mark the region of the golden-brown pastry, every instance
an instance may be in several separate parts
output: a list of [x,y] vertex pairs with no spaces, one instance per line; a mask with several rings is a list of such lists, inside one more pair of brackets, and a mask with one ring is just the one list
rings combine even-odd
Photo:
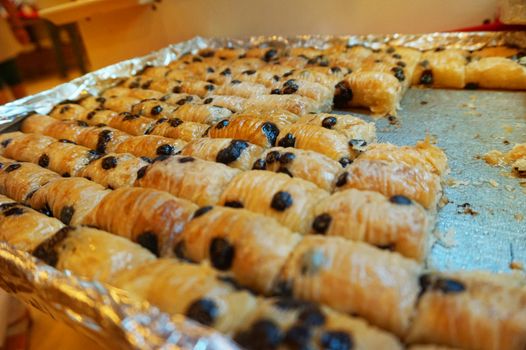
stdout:
[[56,141],[45,148],[37,159],[33,161],[42,167],[47,168],[65,177],[78,176],[89,163],[101,157],[101,154],[93,150],[72,143],[61,141]]
[[432,226],[424,209],[419,205],[407,198],[399,195],[388,198],[377,192],[350,189],[333,194],[315,205],[315,217],[312,222],[311,233],[332,236],[340,236],[351,240],[367,242],[380,248],[395,251],[407,257],[420,261],[426,259],[429,242],[429,236]]
[[131,113],[125,112],[114,116],[107,124],[111,127],[122,131],[131,135],[138,136],[148,134],[152,130],[155,125],[155,121],[149,118],[139,116]]
[[422,167],[438,175],[443,175],[448,171],[447,157],[443,151],[438,147],[430,143],[429,139],[417,142],[416,146],[397,146],[387,143],[379,143],[371,144],[364,153],[360,155],[360,160],[380,160],[404,164],[411,167]]
[[248,141],[253,144],[263,147],[271,147],[275,145],[276,139],[280,131],[276,124],[274,123],[250,114],[245,114],[243,113],[239,115],[234,115],[230,118],[219,121],[208,130],[207,135],[212,138],[230,138],[244,140]]
[[221,107],[226,108],[234,112],[240,112],[244,110],[244,106],[246,98],[239,96],[214,95],[209,95],[206,99],[202,100],[203,104],[208,104]]
[[329,88],[333,88],[340,81],[341,81],[347,72],[347,70],[340,68],[336,66],[331,67],[312,66],[301,69],[293,70],[289,76],[292,78],[318,83],[325,86]]
[[309,232],[311,223],[314,218],[314,205],[329,194],[308,181],[282,174],[265,171],[246,171],[236,176],[226,188],[221,196],[220,205],[242,207],[254,212],[260,213],[273,218],[285,226],[296,232],[305,233]]
[[283,54],[282,50],[276,48],[262,47],[252,47],[246,51],[245,56],[248,58],[258,58],[266,62],[268,62],[276,59]]
[[513,59],[502,57],[484,57],[479,59],[473,60],[466,65],[466,88],[477,88],[515,90],[522,90],[526,89],[526,67],[520,63],[524,59],[518,58]]
[[[281,147],[293,147],[301,149],[309,150],[321,153],[339,162],[345,167],[351,160],[355,158],[358,152],[353,149],[352,145],[345,135],[335,130],[331,130],[320,126],[301,123],[296,123],[282,128],[278,137],[276,144]],[[364,143],[359,142],[360,145]]]
[[328,87],[315,82],[311,82],[306,80],[292,79],[287,79],[287,80],[275,84],[272,93],[285,95],[296,94],[312,99],[321,104],[322,110],[327,111],[331,110],[334,91],[334,86]]
[[210,126],[206,124],[186,121],[184,121],[178,118],[167,119],[163,118],[157,120],[153,127],[149,132],[149,134],[163,136],[171,138],[178,139],[185,141],[191,141],[199,138],[203,136],[203,135]]
[[110,110],[104,109],[93,109],[95,110],[90,110],[86,113],[81,116],[81,120],[86,121],[89,125],[93,125],[95,126],[104,124],[108,125],[119,113]]
[[137,178],[137,172],[142,168],[146,167],[149,163],[142,159],[133,155],[126,153],[111,153],[89,163],[78,175],[86,178],[111,189],[133,186]]
[[322,303],[342,312],[351,313],[362,317],[373,324],[403,336],[408,330],[419,291],[418,278],[421,268],[417,263],[398,254],[380,250],[360,242],[352,242],[339,237],[323,237],[310,235],[304,237],[294,250],[282,271],[279,293],[296,297],[300,299]]
[[324,155],[313,151],[290,148],[274,147],[267,150],[257,159],[252,163],[252,169],[259,170],[266,170],[276,172],[284,173],[292,177],[297,177],[311,182],[323,189],[327,191],[332,192],[337,178],[343,169],[339,163]]
[[211,124],[216,122],[222,119],[230,117],[232,113],[229,109],[212,105],[207,104],[201,105],[197,105],[185,104],[177,109],[173,116],[185,121],[189,121],[207,124]]
[[237,291],[234,286],[221,280],[221,276],[212,268],[202,265],[181,263],[171,259],[159,259],[143,266],[122,273],[112,281],[114,285],[127,291],[141,300],[146,300],[163,311],[173,315],[182,314],[189,318],[228,334],[239,327],[245,320],[247,314],[254,309],[257,300],[251,294],[245,291]]
[[[61,140],[66,140],[74,142],[78,142],[80,135],[88,129],[93,129],[93,127],[90,128],[86,122],[73,120],[67,121],[58,121],[52,117],[33,115],[22,122],[22,131],[26,133],[32,133],[41,134]],[[44,125],[43,129],[40,125]]]
[[0,195],[0,240],[7,242],[16,248],[29,252],[36,248],[42,242],[54,235],[55,232],[64,227],[63,223],[56,219],[48,217],[14,201],[4,195]]
[[175,248],[177,256],[199,262],[209,260],[214,268],[223,271],[230,271],[241,284],[263,293],[269,293],[275,285],[276,279],[287,258],[301,238],[301,236],[293,233],[273,220],[261,215],[237,208],[228,208],[207,206],[199,209],[195,213],[193,218],[186,226]]
[[154,119],[167,118],[173,117],[173,115],[177,107],[162,101],[153,99],[147,99],[141,101],[133,106],[130,111],[133,114],[140,116]]
[[248,350],[265,348],[286,349],[311,349],[315,350],[334,349],[402,349],[402,345],[393,335],[370,326],[362,320],[345,315],[314,303],[292,298],[274,298],[270,299],[260,299],[256,308],[247,321],[243,323],[242,328],[233,337],[236,342]]
[[140,99],[128,96],[122,96],[124,97],[119,97],[107,98],[102,101],[100,105],[100,108],[112,110],[119,113],[125,112],[129,112],[133,109],[131,108],[142,100]]
[[[48,114],[53,118],[61,120],[76,120],[81,119],[86,112],[86,107],[80,104],[72,103],[67,103],[65,104],[60,104],[54,107],[52,111]],[[97,99],[94,96],[93,99]],[[88,108],[91,109],[93,108]]]
[[378,160],[360,160],[358,159],[345,170],[338,178],[336,184],[336,190],[341,190],[351,188],[374,191],[381,193],[388,197],[401,195],[406,197],[419,203],[427,209],[434,209],[436,206],[441,196],[442,190],[439,176],[421,167],[412,167],[401,163],[397,163]]
[[214,93],[220,95],[230,95],[239,96],[245,98],[255,97],[261,95],[263,95],[269,91],[265,86],[261,84],[234,79],[227,83],[218,87]]
[[31,133],[44,134],[44,131],[51,125],[56,123],[57,119],[44,115],[37,114],[33,114],[25,118],[22,122],[20,126],[20,131],[27,133]]
[[33,163],[37,163],[42,153],[48,146],[57,141],[58,140],[46,136],[34,134],[25,134],[18,132],[2,134],[3,141],[1,141],[2,148],[2,155],[9,158]]
[[99,228],[127,238],[139,244],[158,256],[172,255],[173,241],[180,234],[184,226],[196,209],[196,205],[186,200],[177,198],[165,192],[147,188],[121,188],[113,191],[105,196],[83,220],[82,224]]
[[434,51],[427,51],[422,54],[421,60],[417,65],[414,72],[412,84],[418,85],[430,86],[438,88],[452,88],[463,89],[466,83],[466,68],[468,52],[463,50],[451,49]]
[[43,168],[35,164],[23,162],[16,162],[12,160],[0,157],[0,192],[20,203],[26,203],[33,196],[36,191],[46,184],[57,179],[62,178],[57,173]]
[[78,138],[78,142],[79,144],[94,150],[100,153],[104,153],[115,152],[116,148],[123,142],[133,137],[133,136],[119,130],[109,127],[104,126],[102,127],[98,127],[86,128],[82,134]]
[[223,164],[202,160],[187,156],[167,156],[164,160],[160,159],[141,171],[136,182],[136,186],[158,189],[169,192],[178,197],[187,199],[199,205],[210,205],[218,203],[221,194],[234,177],[239,173],[239,170],[227,166]]
[[103,198],[111,192],[102,186],[88,180],[81,178],[63,178],[51,182],[41,187],[28,201],[32,208],[51,214],[67,225],[77,225],[82,223],[87,215],[94,209]]
[[192,80],[186,80],[181,82],[180,82],[170,90],[165,92],[184,93],[198,96],[204,99],[207,95],[217,92],[218,86],[206,81]]
[[114,151],[117,153],[129,153],[139,157],[145,157],[154,158],[157,156],[171,155],[176,154],[186,145],[185,141],[154,135],[142,135],[138,136],[130,137],[117,145]]
[[[104,282],[109,282],[119,273],[146,264],[156,258],[145,249],[128,240],[97,229],[85,227],[64,227],[39,245],[33,252],[33,255],[60,270],[67,270],[77,275],[92,280],[98,280]],[[55,219],[56,222],[61,222]]]
[[246,100],[245,107],[246,110],[275,110],[277,109],[286,110],[297,115],[303,115],[312,112],[322,112],[323,110],[322,106],[314,100],[301,96],[292,94],[294,95],[264,95],[253,97]]
[[188,143],[181,151],[181,155],[190,156],[210,161],[215,161],[242,170],[247,170],[251,168],[256,158],[260,156],[263,151],[264,150],[260,147],[242,140],[223,138],[201,138]]
[[358,69],[347,76],[336,86],[336,91],[334,99],[335,107],[344,107],[348,106],[363,107],[370,109],[373,114],[378,115],[388,115],[386,114],[396,115],[396,111],[399,106],[399,102],[402,96],[402,84],[390,71],[389,73],[378,71],[362,70]]
[[523,349],[526,344],[526,290],[518,286],[511,276],[502,278],[488,273],[465,272],[449,274],[430,273],[420,276],[421,293],[418,301],[416,315],[407,339],[412,343],[433,343],[468,349],[495,350],[515,350]]
[[202,103],[202,99],[198,96],[196,95],[192,95],[184,93],[168,93],[159,98],[159,101],[175,106],[180,106],[186,104],[198,104]]
[[255,117],[269,121],[275,124],[280,128],[284,126],[289,125],[298,121],[299,117],[295,114],[286,110],[274,109],[276,110],[261,110],[251,109],[249,110],[247,109],[242,112],[235,115],[237,116],[242,115],[247,115]]
[[126,96],[132,97],[140,99],[159,99],[163,97],[163,93],[158,91],[147,89],[133,89],[122,87],[116,87],[105,90],[101,95],[101,96],[106,98]]

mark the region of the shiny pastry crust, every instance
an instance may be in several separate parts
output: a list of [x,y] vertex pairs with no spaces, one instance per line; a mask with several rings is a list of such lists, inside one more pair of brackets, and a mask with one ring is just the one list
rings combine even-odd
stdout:
[[0,240],[5,241],[16,248],[21,250],[30,252],[65,225],[59,221],[53,218],[48,217],[14,201],[4,195],[0,195]]
[[234,203],[254,212],[260,213],[275,219],[283,225],[296,232],[307,233],[314,218],[314,207],[316,203],[328,196],[328,193],[309,182],[298,178],[292,178],[287,175],[264,171],[246,171],[236,176],[226,188],[221,196],[220,205],[227,205]]
[[215,94],[222,95],[232,95],[241,97],[246,98],[254,97],[268,93],[268,89],[264,85],[256,83],[244,81],[236,80],[232,80],[224,85],[219,86],[214,92]]
[[32,163],[37,163],[42,154],[47,147],[56,142],[56,139],[42,135],[32,134],[25,134],[17,132],[2,134],[3,141],[1,141],[2,148],[2,155],[9,158]]
[[242,112],[234,115],[236,116],[247,115],[258,118],[263,119],[271,122],[275,124],[280,128],[284,126],[289,125],[298,121],[299,117],[295,114],[286,110],[274,109],[276,110],[263,110],[251,109],[247,109]]
[[472,60],[466,67],[466,84],[471,84],[472,87],[478,87],[490,89],[521,90],[526,90],[526,68],[517,61],[508,58],[500,57],[484,57],[477,60]]
[[22,122],[20,126],[20,131],[27,133],[34,133],[43,134],[45,130],[53,124],[57,122],[57,119],[44,115],[37,114],[33,114],[25,118]]
[[240,112],[244,109],[244,105],[246,101],[246,98],[238,96],[213,95],[209,95],[203,102],[204,104],[208,104],[221,107],[226,108],[234,112]]
[[[336,94],[335,99],[349,95],[347,91],[351,91],[351,98],[336,105],[336,107],[352,106],[369,108],[373,114],[378,115],[388,115],[386,114],[396,115],[396,110],[399,106],[399,102],[402,96],[402,85],[398,79],[391,73],[387,73],[379,71],[370,71],[358,69],[347,76],[342,80],[340,88],[336,87]],[[347,94],[342,94],[343,90]]]
[[202,99],[198,96],[196,95],[192,95],[184,93],[169,93],[164,95],[160,98],[158,100],[174,106],[180,106],[186,104],[200,104],[202,103]]
[[[76,120],[81,119],[82,115],[85,113],[86,109],[83,105],[74,103],[66,103],[64,104],[60,104],[54,107],[52,111],[48,114],[53,118],[61,120]],[[94,100],[97,98],[93,97],[91,98]]]
[[251,168],[256,158],[260,156],[263,151],[263,148],[245,141],[236,139],[218,138],[201,138],[188,143],[181,151],[181,155],[192,156],[202,159],[222,163],[234,168],[237,168],[241,170],[247,170]]
[[301,80],[287,77],[288,78],[283,78],[281,82],[274,84],[274,89],[279,89],[274,92],[285,95],[290,94],[297,94],[311,99],[316,101],[322,105],[322,109],[327,110],[331,110],[334,91],[334,86],[328,87],[318,83],[305,80]]
[[[228,283],[222,282],[217,272],[207,266],[179,263],[172,259],[160,259],[132,270],[123,272],[113,281],[114,285],[130,292],[140,300],[147,300],[161,310],[173,315],[182,314],[187,316],[227,334],[236,329],[244,322],[246,315],[252,311],[256,304],[256,299],[248,293],[243,291],[237,291]],[[214,313],[208,313],[208,309],[202,310],[201,303],[213,309]]]
[[224,271],[230,271],[240,283],[261,293],[270,293],[275,284],[276,279],[288,256],[302,237],[293,233],[273,220],[261,215],[237,208],[210,207],[206,212],[201,214],[202,208],[186,226],[182,234],[178,239],[177,250],[182,253],[184,258],[199,262],[207,260],[217,269]]
[[33,160],[33,162],[60,174],[61,175],[66,177],[73,176],[79,176],[85,167],[91,162],[99,158],[100,154],[85,147],[67,142],[57,141],[45,148],[37,159]]
[[209,125],[200,123],[185,121],[178,118],[168,119],[158,119],[151,130],[150,130],[149,134],[162,136],[171,138],[178,139],[185,141],[191,141],[200,138],[206,131],[209,127]]
[[376,143],[369,146],[366,152],[360,155],[360,160],[379,160],[397,163],[401,163],[411,167],[420,167],[441,176],[448,172],[447,157],[443,151],[435,145],[431,144],[429,140],[417,142],[416,146],[397,146],[387,143]]
[[96,109],[92,110],[87,110],[87,112],[81,116],[81,120],[86,121],[89,125],[93,125],[95,126],[105,124],[110,124],[113,119],[118,115],[118,113],[110,110],[100,109]]
[[146,167],[149,163],[142,159],[126,153],[117,154],[115,153],[111,153],[89,163],[78,175],[86,178],[111,189],[116,189],[122,187],[128,187],[133,186],[137,178],[137,172],[142,168]]
[[428,51],[423,53],[420,61],[417,65],[414,72],[412,84],[419,85],[432,86],[438,88],[452,88],[463,89],[466,83],[466,68],[468,52],[463,50],[448,49],[439,51]]
[[148,100],[143,100],[136,104],[131,107],[130,111],[132,114],[140,116],[154,119],[167,118],[173,117],[175,111],[177,107],[161,101],[153,99],[146,99]]
[[[41,134],[61,140],[68,140],[74,142],[78,142],[80,135],[85,132],[89,128],[88,124],[82,121],[58,121],[52,117],[33,115],[22,122],[22,131],[26,133],[32,133]],[[41,125],[45,127],[40,127]]]
[[143,117],[126,112],[127,113],[121,113],[115,116],[109,120],[107,124],[112,128],[117,129],[134,136],[144,135],[149,133],[155,125],[155,121],[149,118]]
[[351,240],[367,242],[380,248],[395,251],[405,256],[421,262],[426,258],[429,244],[429,236],[432,226],[424,209],[419,205],[409,200],[394,198],[390,199],[377,192],[350,189],[333,194],[315,205],[315,217],[311,230],[312,234],[323,234],[329,236],[340,236]]
[[47,210],[67,225],[78,225],[82,223],[87,215],[96,207],[103,198],[111,192],[102,186],[82,178],[63,178],[51,182],[43,186],[33,195],[29,201],[30,206],[37,210]]
[[344,159],[354,159],[358,153],[349,146],[347,137],[338,131],[327,129],[316,125],[297,123],[282,128],[277,140],[276,145],[283,147],[293,147],[317,152],[325,155],[337,161]]
[[113,191],[105,196],[91,212],[83,219],[82,224],[99,228],[127,238],[145,247],[158,256],[172,255],[173,242],[193,213],[197,209],[196,205],[186,200],[177,198],[165,192],[146,188],[121,188]]
[[20,163],[6,158],[0,157],[0,192],[20,203],[26,203],[37,190],[48,183],[61,178],[58,174],[31,163],[22,162]]
[[230,138],[244,140],[256,145],[263,147],[271,147],[275,145],[276,139],[280,131],[276,124],[270,121],[258,117],[251,114],[243,114],[239,115],[235,115],[228,119],[224,119],[218,122],[208,130],[207,135],[212,138]]
[[147,89],[133,89],[122,87],[115,87],[107,90],[102,93],[102,96],[106,98],[126,96],[132,97],[140,99],[159,99],[163,97],[163,93],[158,91]]
[[[338,67],[307,67],[303,69],[293,70],[289,76],[291,78],[320,84],[328,88],[333,89],[336,84],[344,77],[344,70]],[[334,90],[331,91],[334,93]]]
[[100,108],[112,110],[119,113],[126,112],[130,112],[133,106],[140,102],[141,100],[137,98],[126,96],[121,97],[107,98],[100,104]]
[[170,155],[177,154],[187,143],[183,141],[155,135],[142,135],[131,137],[118,144],[115,149],[115,153],[130,153],[138,157],[145,157],[154,158],[161,155]]
[[[55,268],[71,271],[74,275],[103,282],[109,282],[119,273],[145,264],[155,259],[153,255],[138,245],[126,239],[96,229],[85,227],[66,227],[60,231],[53,237],[49,238],[48,242],[54,240],[47,245],[43,257],[52,254],[56,255],[56,261]],[[41,247],[36,251],[43,252],[45,248]]]
[[216,92],[218,86],[206,81],[190,80],[186,80],[179,83],[169,91],[165,91],[167,92],[182,93],[186,93],[199,96],[199,97],[204,98],[208,95]]
[[262,95],[247,99],[245,106],[245,110],[259,110],[270,111],[279,109],[282,110],[286,110],[297,115],[303,115],[312,112],[320,112],[324,111],[321,105],[317,103],[313,100],[299,95]]
[[342,190],[352,188],[379,192],[388,197],[399,195],[405,196],[419,203],[427,209],[435,209],[440,198],[442,190],[439,176],[432,173],[423,168],[408,166],[402,163],[396,163],[383,161],[367,160],[360,160],[358,159],[345,170],[337,180],[336,186],[336,190]]
[[212,105],[197,105],[185,104],[177,109],[173,116],[185,121],[197,122],[198,123],[211,124],[216,122],[222,119],[230,117],[233,113],[231,111],[225,108]]
[[86,128],[83,133],[79,135],[78,142],[79,144],[94,150],[100,153],[107,153],[114,152],[121,143],[134,137],[119,130],[109,127],[98,127]]
[[501,349],[523,349],[526,343],[526,292],[524,288],[516,288],[514,281],[504,281],[497,276],[487,273],[466,272],[454,274],[425,274],[420,279],[422,292],[417,305],[417,313],[407,339],[412,343],[438,343],[455,347],[470,349],[494,350]]
[[334,189],[334,185],[338,176],[343,170],[341,164],[322,154],[312,151],[293,148],[274,147],[265,151],[252,165],[252,169],[273,171],[274,172],[282,172],[288,175],[310,181],[322,189],[330,192]]
[[187,199],[199,205],[209,205],[218,203],[220,196],[228,184],[240,171],[222,164],[201,160],[186,156],[173,156],[165,159],[157,161],[144,170],[142,175],[136,182],[136,186],[153,188],[169,192],[178,197]]
[[305,236],[295,249],[282,271],[282,293],[288,292],[300,299],[322,303],[342,312],[351,313],[363,317],[372,323],[398,335],[403,335],[408,330],[419,290],[418,279],[421,268],[417,263],[400,255],[380,250],[360,242],[354,242],[338,237]]

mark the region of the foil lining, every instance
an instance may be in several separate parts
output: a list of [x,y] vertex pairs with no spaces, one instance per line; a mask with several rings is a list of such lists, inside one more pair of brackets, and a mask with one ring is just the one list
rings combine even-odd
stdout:
[[[491,179],[497,178],[502,170],[489,167],[473,158],[494,148],[505,150],[502,144],[504,133],[487,127],[495,123],[495,114],[506,114],[501,123],[513,125],[514,131],[505,136],[508,143],[525,142],[526,128],[525,92],[458,91],[410,89],[402,102],[401,126],[393,127],[382,119],[377,124],[380,141],[401,144],[409,144],[434,133],[450,158],[451,173],[459,185],[446,187],[446,196],[453,202],[439,212],[438,231],[443,233],[457,230],[450,242],[440,237],[429,255],[428,266],[442,270],[481,269],[496,271],[509,271],[510,260],[526,262],[526,224],[513,221],[513,215],[526,209],[526,192],[522,193],[515,179],[499,178],[500,188],[496,189],[483,185]],[[170,317],[147,303],[136,303],[122,291],[93,281],[86,281],[38,262],[29,254],[16,250],[4,242],[0,242],[0,287],[55,318],[63,321],[113,349],[237,349],[233,343],[218,333],[187,320],[183,317]],[[207,39],[199,37],[161,49],[139,58],[133,58],[93,72],[49,90],[0,106],[0,130],[16,130],[23,117],[33,111],[46,114],[57,104],[65,100],[74,100],[87,94],[96,94],[150,65],[165,65],[184,54],[204,48],[261,46],[265,47],[310,46],[325,48],[331,45],[364,45],[374,48],[387,44],[405,46],[425,50],[441,47],[475,50],[488,46],[511,45],[526,48],[526,32],[483,33],[440,33],[405,35],[303,36],[288,38],[277,36],[240,39],[224,38]],[[469,201],[479,212],[475,218],[459,214],[454,205]],[[474,110],[473,96],[479,96]],[[468,153],[462,150],[466,144],[470,147]],[[479,120],[465,120],[466,115]],[[423,109],[423,102],[431,108]],[[495,209],[495,203],[504,204]]]

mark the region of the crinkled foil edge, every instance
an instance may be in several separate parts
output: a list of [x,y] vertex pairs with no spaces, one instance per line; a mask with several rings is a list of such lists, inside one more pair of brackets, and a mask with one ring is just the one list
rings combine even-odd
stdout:
[[[88,282],[38,262],[29,254],[17,250],[4,242],[0,242],[0,287],[29,304],[91,336],[112,348],[123,349],[237,349],[233,343],[218,333],[179,317],[171,317],[146,303],[139,304],[128,297],[125,292],[93,281]],[[479,32],[473,33],[450,33],[333,36],[320,36],[306,35],[293,37],[271,36],[252,37],[243,39],[223,38],[206,39],[199,37],[164,48],[141,57],[127,60],[98,70],[46,91],[0,106],[0,131],[12,126],[15,130],[18,124],[29,112],[48,113],[54,105],[65,100],[73,100],[88,94],[96,94],[115,84],[120,80],[136,73],[148,65],[165,65],[188,52],[194,52],[202,48],[263,46],[274,47],[295,47],[310,46],[322,48],[337,44],[354,45],[359,44],[374,48],[387,44],[426,50],[442,47],[475,50],[488,46],[511,45],[526,48],[526,32]]]

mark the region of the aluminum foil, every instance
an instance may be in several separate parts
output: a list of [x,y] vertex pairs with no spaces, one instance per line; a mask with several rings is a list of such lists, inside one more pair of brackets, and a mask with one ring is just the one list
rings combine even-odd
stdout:
[[[526,214],[526,193],[516,180],[501,175],[509,170],[489,167],[477,158],[491,149],[508,150],[513,143],[526,142],[526,92],[505,92],[410,89],[403,98],[399,124],[392,126],[384,119],[376,122],[380,141],[398,144],[411,144],[429,135],[436,136],[439,144],[447,153],[452,171],[445,193],[450,202],[439,212],[435,243],[427,263],[430,267],[442,270],[477,269],[496,271],[509,271],[510,261],[526,262],[526,221],[518,221],[516,214]],[[0,287],[41,310],[69,324],[111,348],[160,349],[236,349],[235,345],[217,333],[179,317],[170,317],[146,303],[138,304],[117,289],[94,282],[85,281],[38,262],[28,254],[0,242]],[[18,100],[0,107],[0,130],[16,129],[22,118],[30,112],[48,113],[54,105],[65,100],[74,100],[88,93],[95,94],[142,69],[147,65],[164,65],[186,53],[208,47],[289,46],[311,46],[323,48],[333,44],[364,45],[374,48],[386,44],[406,46],[424,50],[440,47],[474,50],[487,46],[512,45],[526,48],[526,32],[485,33],[438,33],[415,35],[374,35],[342,36],[254,37],[243,39],[219,38],[213,39],[197,38],[167,47],[139,58],[130,59],[88,74],[44,92]],[[470,215],[458,209],[468,202],[476,214]]]

